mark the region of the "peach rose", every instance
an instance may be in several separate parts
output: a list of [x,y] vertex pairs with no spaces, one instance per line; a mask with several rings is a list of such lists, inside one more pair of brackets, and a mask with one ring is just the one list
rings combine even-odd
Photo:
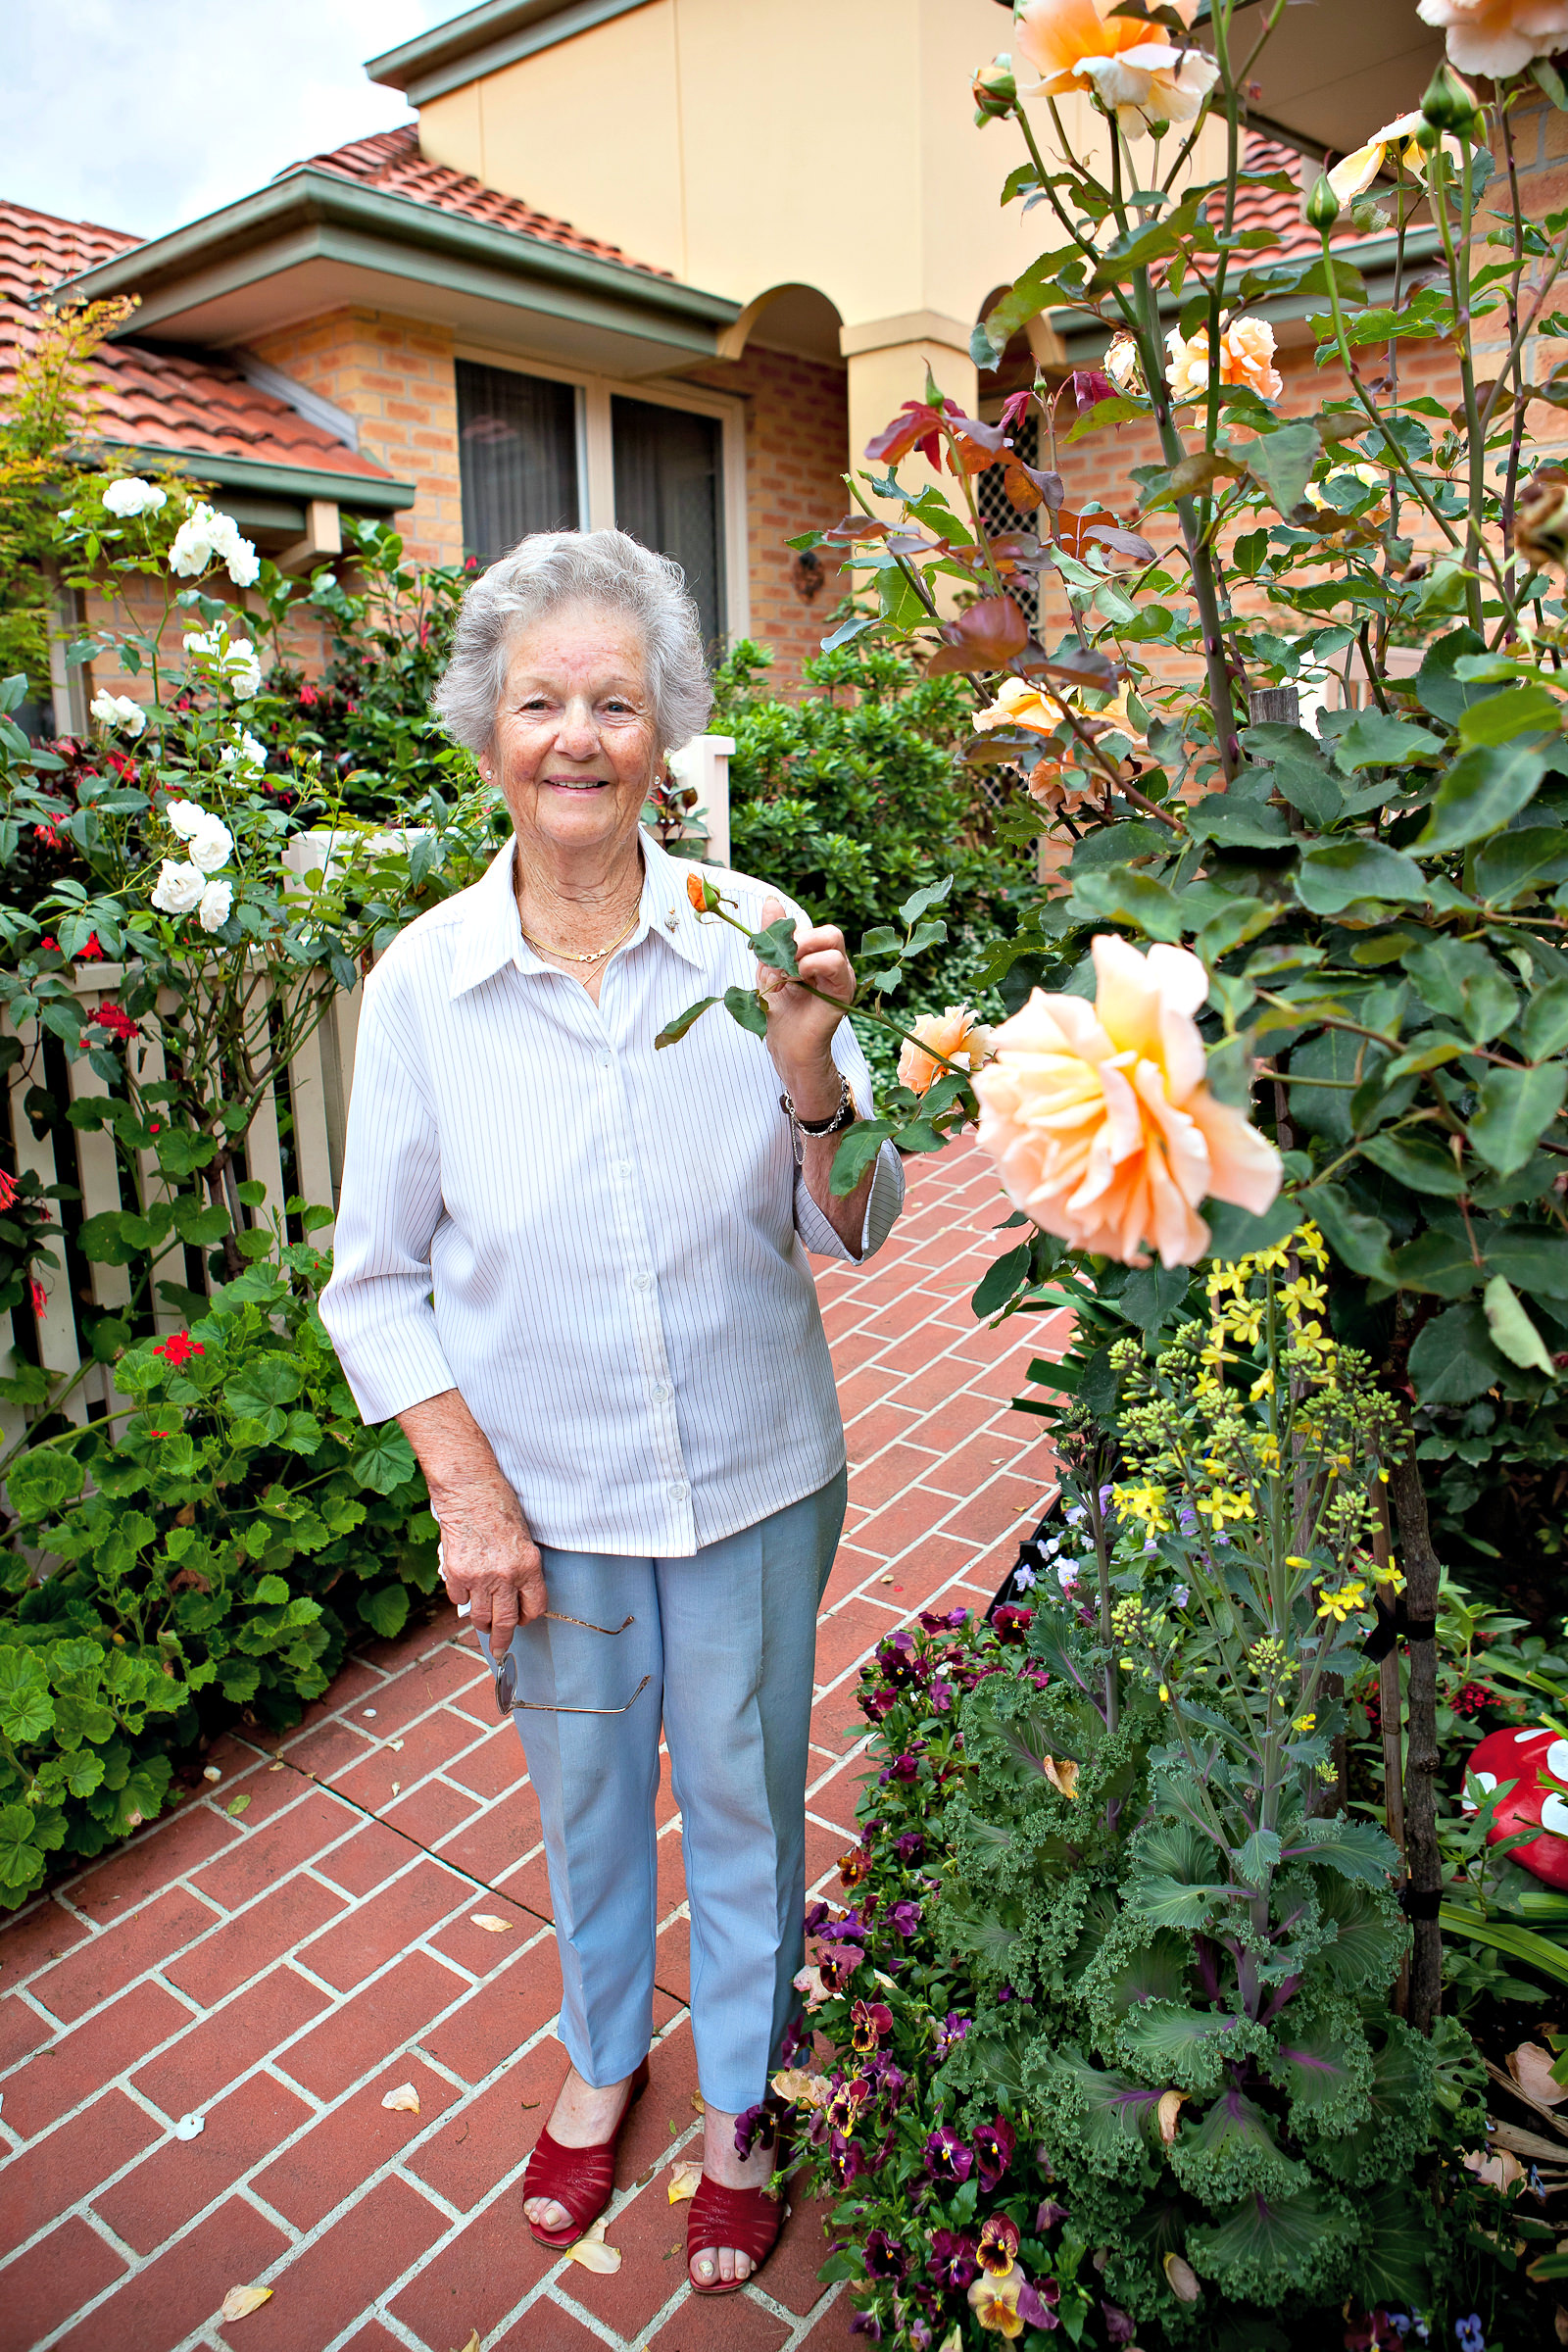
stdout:
[[[1273,328],[1261,318],[1243,317],[1232,320],[1221,333],[1219,377],[1222,385],[1249,384],[1266,401],[1279,398],[1283,381],[1273,364],[1275,344]],[[1202,327],[1189,340],[1184,340],[1177,327],[1167,331],[1168,382],[1177,401],[1206,394],[1209,374],[1208,333]]]
[[1026,787],[1029,797],[1051,815],[1080,808],[1090,795],[1091,778],[1080,768],[1069,769],[1061,762],[1047,756],[1037,762],[1027,776]]
[[974,714],[971,724],[981,732],[1012,727],[1053,735],[1063,725],[1063,699],[1079,721],[1089,724],[1095,733],[1114,731],[1125,735],[1134,744],[1144,744],[1145,736],[1131,715],[1128,705],[1130,686],[1125,680],[1109,702],[1096,710],[1083,705],[1080,689],[1070,689],[1064,698],[1054,691],[1041,692],[1017,676],[1004,679],[992,705]]
[[1111,57],[1085,60],[1080,73],[1089,79],[1107,112],[1113,112],[1125,137],[1153,133],[1157,127],[1194,122],[1219,75],[1215,59],[1194,48],[1178,49],[1165,42],[1145,42]]
[[1568,42],[1568,0],[1419,0],[1417,14],[1424,23],[1445,29],[1447,60],[1463,74],[1480,74],[1498,79],[1520,72],[1537,58],[1552,56]]
[[979,1022],[967,1006],[949,1006],[944,1013],[922,1016],[912,1023],[912,1038],[920,1043],[906,1041],[901,1052],[898,1067],[898,1082],[923,1098],[944,1065],[919,1048],[924,1044],[954,1061],[960,1062],[971,1074],[979,1070],[991,1051],[993,1031]]
[[[1083,69],[1086,60],[1102,61],[1148,44],[1149,24],[1111,13],[1116,0],[1022,0],[1015,10],[1013,32],[1015,70],[1019,61],[1032,67],[1041,79],[1033,86],[1019,78],[1020,86],[1033,94],[1058,95],[1091,86]],[[1197,0],[1176,0],[1184,24],[1191,24],[1197,12]]]
[[1200,959],[1186,950],[1156,944],[1146,956],[1113,934],[1093,940],[1097,1001],[1035,990],[1021,1010],[996,1031],[993,1059],[973,1081],[982,1108],[977,1140],[996,1160],[1005,1194],[1039,1226],[1078,1248],[1138,1266],[1150,1262],[1141,1246],[1152,1243],[1165,1267],[1196,1263],[1207,1250],[1210,1232],[1197,1208],[1209,1195],[1259,1214],[1272,1203],[1283,1177],[1279,1153],[1237,1110],[1218,1102],[1206,1087],[1204,1046],[1194,1016],[1207,996],[1208,978]]
[[[1402,147],[1402,166],[1416,177],[1425,180],[1429,159],[1414,137],[1425,122],[1420,110],[1413,110],[1377,131],[1365,145],[1346,156],[1326,175],[1342,207],[1368,191],[1383,169],[1391,150]],[[1462,170],[1466,151],[1453,134],[1445,133],[1442,144],[1451,169]],[[1474,92],[1464,91],[1472,99]]]

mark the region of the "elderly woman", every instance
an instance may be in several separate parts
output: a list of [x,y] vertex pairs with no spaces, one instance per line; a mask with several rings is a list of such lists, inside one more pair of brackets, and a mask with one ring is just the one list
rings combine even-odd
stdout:
[[[829,1188],[839,1136],[871,1106],[866,1065],[842,1013],[856,987],[840,930],[795,917],[801,985],[756,965],[742,934],[690,903],[688,875],[638,823],[664,756],[701,730],[711,704],[695,613],[677,566],[616,531],[529,537],[469,589],[436,707],[504,799],[515,831],[480,881],[416,920],[383,956],[364,993],[333,1276],[320,1306],[366,1420],[397,1417],[418,1455],[442,1532],[445,1589],[470,1615],[517,1726],[541,1810],[563,1983],[559,2029],[571,2068],[526,2171],[525,2213],[537,2240],[568,2247],[609,2203],[620,2125],[647,2078],[658,1913],[655,1812],[662,1724],[682,1826],[691,1922],[691,2015],[706,2119],[705,2177],[689,2215],[688,2263],[699,2292],[731,2291],[764,2259],[778,2233],[770,2146],[737,2144],[736,2117],[761,2099],[797,2005],[804,1911],[804,1802],[816,1613],[846,1506],[844,1436],[807,1250],[856,1262],[881,1245],[903,1202],[898,1157],[886,1147],[848,1199]],[[674,1051],[655,1051],[657,1034],[694,1000],[763,988],[765,1040],[714,1010]],[[716,876],[749,932],[786,911],[758,882]]]

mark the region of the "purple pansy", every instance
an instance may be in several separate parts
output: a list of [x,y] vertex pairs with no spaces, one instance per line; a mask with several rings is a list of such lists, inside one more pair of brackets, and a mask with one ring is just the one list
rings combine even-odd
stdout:
[[862,2258],[867,2278],[898,2282],[906,2277],[908,2267],[908,2258],[904,2248],[881,2229],[873,2229],[867,2235],[862,2246]]
[[937,2031],[936,2055],[939,2062],[964,2037],[969,2029],[969,2021],[950,2011]]
[[1059,2299],[1059,2284],[1054,2278],[1045,2280],[1039,2289],[1026,2280],[1020,2287],[1016,2308],[1025,2324],[1049,2332],[1059,2327],[1060,2321],[1054,2307]]
[[907,1939],[915,1934],[923,1915],[922,1906],[917,1902],[906,1899],[894,1904],[889,1914],[890,1923],[901,1937]]
[[864,1961],[864,1950],[852,1944],[845,1943],[836,1945],[821,1954],[818,1964],[822,1984],[830,1995],[837,1996],[844,1991],[854,1974]]
[[973,2147],[982,2192],[989,2193],[997,2186],[1010,2164],[1016,2143],[1014,2131],[1003,2118],[999,2117],[974,2134]]
[[930,2132],[925,2144],[925,2165],[928,2176],[939,2184],[957,2186],[966,2180],[974,2167],[974,2155],[952,2128],[942,2127]]
[[922,1833],[910,1831],[901,1835],[895,1841],[895,1850],[904,1866],[910,1867],[924,1858],[926,1850],[926,1842]]
[[978,2270],[973,2239],[959,2232],[941,2228],[933,2234],[927,2268],[928,2276],[942,2288],[962,2291],[974,2280]]
[[1068,2218],[1068,2208],[1054,2199],[1048,2199],[1039,2205],[1035,2225],[1035,2233],[1042,2237]]

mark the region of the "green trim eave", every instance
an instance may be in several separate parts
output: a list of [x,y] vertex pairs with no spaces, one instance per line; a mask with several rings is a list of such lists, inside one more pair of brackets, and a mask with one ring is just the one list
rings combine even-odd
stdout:
[[[1357,270],[1367,279],[1369,296],[1378,304],[1392,300],[1399,238],[1393,232],[1364,239],[1349,247],[1335,247],[1335,256]],[[1116,329],[1092,315],[1069,307],[1048,313],[1050,322],[1063,344],[1068,366],[1087,365],[1103,352]],[[1254,314],[1272,321],[1320,314],[1327,308],[1323,295],[1289,295],[1258,303]],[[1425,266],[1441,249],[1441,234],[1434,224],[1404,231],[1403,256],[1407,274]],[[1161,318],[1174,318],[1200,288],[1191,282],[1179,295],[1160,289],[1158,307]],[[1247,267],[1271,266],[1264,257],[1244,257]]]
[[72,291],[87,301],[134,292],[141,304],[120,334],[144,337],[162,321],[313,259],[337,262],[668,346],[690,357],[716,357],[718,332],[740,316],[740,304],[667,279],[445,211],[409,197],[366,187],[337,174],[305,166],[195,223],[118,255],[66,282]]
[[416,108],[533,54],[648,4],[648,0],[485,0],[485,4],[366,63],[366,72],[372,81],[403,90]]
[[107,446],[124,450],[137,462],[171,466],[194,479],[233,490],[247,490],[292,500],[328,500],[353,511],[392,514],[414,507],[417,485],[389,478],[281,466],[266,462],[156,444],[111,442]]

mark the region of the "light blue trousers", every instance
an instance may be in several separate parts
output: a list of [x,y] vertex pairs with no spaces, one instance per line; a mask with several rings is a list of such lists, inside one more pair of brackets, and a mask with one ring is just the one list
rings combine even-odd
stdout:
[[616,1636],[542,1619],[518,1628],[512,1644],[518,1699],[546,1709],[626,1708],[625,1713],[514,1712],[541,1813],[563,1978],[560,2034],[579,2075],[597,2086],[629,2077],[650,2047],[658,1909],[655,1807],[662,1721],[681,1818],[690,1922],[691,2009],[700,2086],[707,2104],[737,2113],[763,2097],[785,2027],[800,2005],[792,1982],[803,1961],[805,1793],[817,1611],[845,1516],[846,1477],[843,1472],[817,1493],[686,1558],[635,1558],[542,1549],[549,1609],[607,1628],[635,1620]]

